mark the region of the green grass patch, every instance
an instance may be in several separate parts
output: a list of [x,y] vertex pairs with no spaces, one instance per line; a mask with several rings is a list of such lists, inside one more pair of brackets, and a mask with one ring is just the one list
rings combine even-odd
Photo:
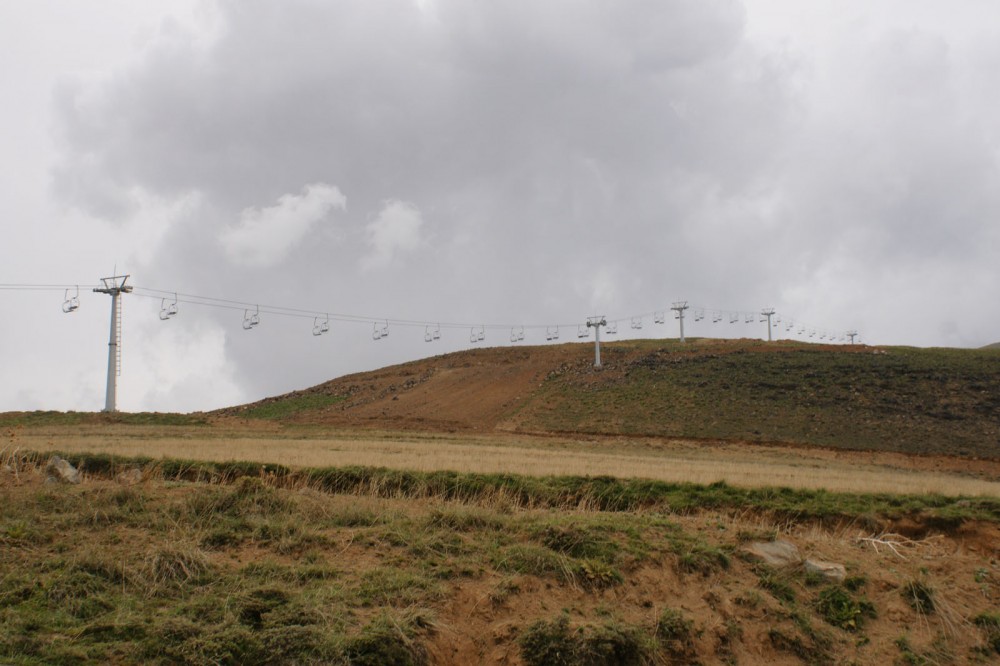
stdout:
[[247,418],[271,420],[281,420],[303,412],[319,410],[345,400],[345,396],[322,394],[324,393],[300,393],[266,400],[247,407],[239,411],[239,415]]

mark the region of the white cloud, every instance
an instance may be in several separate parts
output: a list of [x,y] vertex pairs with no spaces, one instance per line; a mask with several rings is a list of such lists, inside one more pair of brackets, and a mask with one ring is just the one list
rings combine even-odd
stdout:
[[267,267],[281,262],[308,234],[315,224],[324,218],[334,209],[345,210],[346,198],[337,187],[321,183],[304,186],[301,195],[287,194],[279,198],[277,205],[264,209],[248,208],[243,211],[238,225],[227,227],[220,233],[219,238],[230,261],[236,264],[254,267]]
[[369,270],[387,266],[400,254],[415,251],[422,243],[421,230],[424,223],[419,208],[407,202],[391,200],[386,202],[377,217],[366,226],[367,241],[371,251],[361,259],[362,269]]

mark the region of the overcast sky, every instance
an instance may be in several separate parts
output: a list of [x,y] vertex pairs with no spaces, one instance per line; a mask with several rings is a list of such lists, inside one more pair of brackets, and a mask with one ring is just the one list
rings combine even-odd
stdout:
[[[766,324],[729,324],[730,314],[777,310],[781,336],[857,329],[866,343],[975,347],[1000,340],[1000,85],[1000,6],[993,0],[815,0],[570,0],[475,2],[464,0],[98,0],[39,0],[0,5],[0,226],[0,284],[80,284],[79,310],[63,314],[64,291],[0,290],[0,409],[99,409],[103,406],[110,298],[90,290],[100,277],[127,272],[138,291],[125,297],[119,407],[125,410],[199,410],[259,399],[352,372],[471,346],[469,328],[442,328],[441,339],[426,343],[424,326],[402,327],[397,321],[525,325],[524,344],[545,343],[547,325],[576,324],[592,313],[620,319],[618,337],[677,337],[676,321],[655,325],[652,313],[686,299],[688,335],[766,338]],[[278,316],[273,307],[389,319],[389,336],[373,341],[373,323],[332,320],[329,333],[313,336],[313,317]],[[244,306],[207,307],[182,294],[261,304],[260,325],[244,331]],[[177,315],[161,321],[161,297],[152,288],[181,294]],[[510,329],[497,327],[479,345],[510,344]],[[723,322],[694,321],[697,308],[727,312]],[[576,341],[576,329],[562,327],[559,341]],[[631,316],[644,314],[642,330],[631,330]]]

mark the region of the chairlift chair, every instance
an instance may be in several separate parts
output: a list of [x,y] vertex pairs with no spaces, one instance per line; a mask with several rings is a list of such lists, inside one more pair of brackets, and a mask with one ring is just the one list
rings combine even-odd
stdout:
[[373,322],[373,329],[372,336],[373,340],[378,340],[382,338],[382,331],[377,323],[378,322]]
[[479,341],[478,332],[474,326],[470,330],[470,343],[476,343]]
[[425,327],[425,334],[424,338],[425,342],[431,342],[435,340],[440,339],[440,328],[439,326],[433,330],[432,330],[429,325]]
[[559,327],[557,326],[553,328],[546,327],[546,340],[550,341],[559,340]]
[[582,324],[578,326],[578,338],[582,339],[589,337],[589,328]]
[[618,322],[614,321],[606,324],[606,334],[611,335],[617,334],[618,330]]
[[161,310],[159,314],[160,320],[167,320],[174,316],[178,313],[178,299],[176,293],[175,293],[173,301],[168,304],[165,298],[161,299]]
[[315,317],[313,326],[312,331],[312,336],[319,336],[329,331],[329,324],[328,319],[320,322],[318,317]]
[[712,321],[714,323],[718,323],[722,321],[723,317],[723,316],[721,312],[717,312],[713,314]]
[[79,308],[79,287],[75,286],[75,294],[71,297],[68,293],[68,287],[64,293],[64,301],[62,305],[62,311],[65,313],[71,313]]
[[738,322],[739,318],[739,314],[737,313],[730,313],[729,323],[733,324]]
[[745,323],[749,324],[754,322],[754,317],[753,313],[747,313],[744,318]]
[[641,330],[643,325],[642,318],[640,317],[633,317],[631,320],[630,327],[635,330]]
[[705,315],[705,313],[703,309],[697,309],[699,310],[695,310],[695,313],[694,320],[697,321],[704,319]]
[[242,325],[244,330],[250,330],[259,324],[259,306],[257,306],[254,313],[250,313],[249,309],[245,309]]
[[654,312],[654,324],[665,324],[665,312]]
[[477,341],[484,341],[485,339],[485,326],[481,325],[477,335]]

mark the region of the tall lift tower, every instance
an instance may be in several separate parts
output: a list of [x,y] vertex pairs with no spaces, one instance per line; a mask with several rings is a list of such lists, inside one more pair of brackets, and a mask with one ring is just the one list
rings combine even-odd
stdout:
[[121,294],[132,292],[132,286],[125,286],[129,275],[102,278],[101,281],[104,287],[94,288],[94,292],[109,294],[112,298],[109,343],[107,384],[106,391],[105,412],[116,412],[116,382],[121,370]]

